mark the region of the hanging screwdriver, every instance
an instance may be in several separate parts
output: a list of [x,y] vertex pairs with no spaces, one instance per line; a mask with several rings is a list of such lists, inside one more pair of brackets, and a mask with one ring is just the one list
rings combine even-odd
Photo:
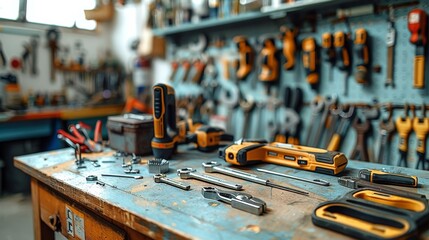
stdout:
[[387,72],[386,76],[385,87],[390,86],[394,87],[393,77],[394,53],[395,40],[396,36],[396,32],[394,24],[394,11],[392,6],[390,6],[389,9],[389,13],[388,26],[386,38],[387,50]]
[[413,87],[421,89],[425,86],[424,74],[425,68],[425,47],[427,40],[427,15],[425,11],[421,9],[414,9],[408,13],[408,28],[411,33],[410,42],[416,46],[414,61],[414,74]]
[[344,72],[344,95],[347,95],[347,82],[348,84],[347,80],[350,73],[350,69],[351,65],[350,55],[347,42],[347,37],[345,33],[341,31],[339,31],[334,34],[334,45],[336,53],[336,56],[338,61],[336,63],[339,69],[339,70]]
[[355,31],[354,47],[357,58],[356,61],[356,69],[355,78],[356,82],[360,84],[364,84],[368,83],[368,71],[370,58],[369,54],[368,39],[369,37],[367,32],[364,28],[360,28]]
[[336,55],[333,43],[333,37],[331,33],[327,32],[322,34],[322,38],[323,58],[324,61],[329,63],[329,80],[333,81],[333,67],[335,64],[336,59]]
[[304,39],[302,43],[302,60],[306,73],[306,79],[309,84],[314,88],[318,85],[319,81],[319,64],[318,47],[316,42],[314,38],[313,37],[309,37],[305,39]]

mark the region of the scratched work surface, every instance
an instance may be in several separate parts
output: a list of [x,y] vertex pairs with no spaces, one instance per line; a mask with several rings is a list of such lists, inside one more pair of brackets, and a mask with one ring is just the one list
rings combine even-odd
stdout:
[[[229,205],[212,200],[204,199],[201,195],[201,187],[211,185],[195,180],[181,180],[176,175],[176,168],[193,167],[200,173],[204,173],[200,163],[207,161],[218,161],[227,166],[222,160],[218,159],[216,153],[205,154],[181,148],[170,162],[170,171],[166,176],[179,181],[185,181],[191,185],[191,191],[186,191],[161,183],[154,183],[152,176],[148,171],[146,161],[151,157],[143,157],[141,164],[135,164],[133,169],[139,169],[144,178],[140,180],[109,177],[101,177],[101,173],[123,173],[122,160],[113,157],[114,151],[108,150],[99,154],[88,154],[84,156],[93,159],[98,159],[102,167],[94,167],[89,161],[84,169],[77,169],[74,160],[74,151],[67,149],[15,157],[15,165],[26,173],[95,212],[138,231],[146,232],[150,237],[159,238],[236,239],[347,239],[346,236],[314,226],[311,221],[311,213],[319,203],[342,196],[352,190],[339,185],[336,177],[274,165],[262,164],[246,167],[241,169],[271,180],[275,183],[301,189],[310,192],[309,196],[304,196],[213,173],[210,175],[242,184],[246,192],[267,202],[268,212],[261,216],[253,215],[233,208]],[[429,196],[429,173],[424,171],[353,161],[349,161],[348,167],[342,175],[356,176],[358,170],[364,168],[386,169],[395,172],[399,172],[418,176],[421,186],[417,189],[407,189]],[[300,177],[325,179],[330,182],[331,186],[321,186],[258,172],[253,169],[257,167],[268,169]],[[105,183],[105,187],[85,180],[87,175],[97,175],[99,180]],[[102,163],[113,159],[114,163]],[[424,237],[429,237],[427,230]]]

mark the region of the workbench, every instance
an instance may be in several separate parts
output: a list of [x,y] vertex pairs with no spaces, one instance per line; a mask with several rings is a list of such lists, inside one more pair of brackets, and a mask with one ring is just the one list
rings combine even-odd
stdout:
[[[190,167],[197,169],[197,173],[204,173],[201,163],[208,161],[219,161],[224,166],[230,166],[217,157],[217,153],[202,153],[182,145],[170,161],[170,170],[166,177],[190,184],[191,190],[187,191],[162,183],[155,183],[146,164],[151,157],[142,157],[141,163],[134,165],[134,169],[139,169],[143,179],[135,179],[108,177],[102,177],[100,173],[112,173],[123,174],[123,160],[114,156],[115,151],[108,149],[101,153],[84,155],[87,159],[97,159],[101,166],[96,167],[88,161],[85,168],[78,169],[75,162],[73,149],[63,149],[16,157],[14,161],[15,166],[31,176],[31,183],[34,217],[35,239],[54,239],[54,230],[71,239],[106,239],[144,239],[148,238],[165,239],[291,239],[350,239],[347,236],[314,226],[311,221],[311,213],[319,203],[337,198],[352,190],[338,184],[337,180],[338,176],[332,176],[294,169],[277,165],[261,164],[237,168],[271,180],[271,182],[307,191],[309,195],[305,196],[214,173],[207,174],[229,181],[242,184],[245,192],[263,200],[267,203],[268,211],[260,217],[234,208],[227,204],[203,198],[200,188],[213,185],[195,180],[183,180],[177,177],[176,169]],[[420,188],[406,188],[406,190],[423,194],[429,197],[429,175],[427,171],[354,161],[349,161],[347,169],[339,175],[356,176],[358,171],[363,168],[379,169],[418,176]],[[322,186],[254,171],[257,167],[311,179],[319,178],[330,182],[331,186]],[[89,175],[98,175],[98,182],[86,180]],[[429,238],[429,231],[425,230],[422,238]]]

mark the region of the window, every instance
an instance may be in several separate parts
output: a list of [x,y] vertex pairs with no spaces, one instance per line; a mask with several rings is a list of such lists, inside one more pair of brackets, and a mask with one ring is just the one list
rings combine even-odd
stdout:
[[19,7],[20,1],[14,0],[1,0],[0,3],[0,18],[8,19],[13,20],[17,20],[19,15]]
[[[81,29],[94,30],[96,27],[96,22],[93,20],[86,20],[85,17],[84,10],[89,9],[94,9],[96,6],[96,0],[25,0],[23,6],[26,6],[25,16],[26,21],[28,22],[53,25],[64,27],[76,27]],[[19,7],[20,1],[14,0],[1,0],[0,5],[0,18],[11,19],[9,20],[25,19],[19,16]]]

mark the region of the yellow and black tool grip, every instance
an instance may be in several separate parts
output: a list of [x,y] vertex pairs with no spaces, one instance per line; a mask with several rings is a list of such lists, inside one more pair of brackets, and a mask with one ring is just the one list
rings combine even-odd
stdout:
[[309,84],[313,85],[318,83],[319,81],[319,64],[317,43],[313,37],[305,38],[302,42],[302,62],[306,72],[306,79]]
[[414,221],[406,217],[394,214],[390,212],[384,211],[377,209],[367,208],[342,200],[344,201],[337,200],[339,201],[331,201],[323,203],[314,210],[312,216],[312,222],[317,226],[325,228],[359,239],[401,239],[416,231],[417,227]]
[[391,185],[403,186],[410,187],[417,187],[418,185],[418,179],[416,176],[412,176],[403,174],[399,174],[383,172],[378,170],[373,170],[364,169],[360,170],[358,175],[360,179],[375,183]]
[[254,63],[254,51],[252,47],[245,36],[237,36],[232,40],[236,43],[237,49],[238,49],[240,58],[239,59],[238,66],[236,74],[237,78],[241,80],[245,79],[250,73],[252,71]]
[[[416,88],[420,89],[424,88],[425,84],[425,56],[423,52],[421,55],[417,55],[417,53],[416,52],[416,56],[414,58],[414,70],[413,87]],[[419,50],[417,49],[423,49],[422,51],[424,52],[424,48],[420,46],[421,47],[417,46],[416,49],[417,52]]]
[[413,128],[413,123],[411,119],[412,118],[407,117],[403,118],[404,117],[398,117],[395,122],[396,127],[399,137],[400,137],[399,142],[398,149],[403,152],[408,152],[408,144],[409,136]]
[[331,33],[327,32],[322,34],[322,44],[321,44],[323,51],[323,60],[330,63],[330,64],[334,64],[336,59],[336,55],[333,42],[333,36]]
[[429,119],[427,118],[414,118],[413,121],[413,128],[416,135],[417,141],[417,147],[416,149],[418,153],[425,153],[426,151],[426,142],[427,136],[429,132]]
[[277,51],[274,39],[270,38],[268,38],[264,40],[263,47],[260,54],[262,59],[261,72],[259,75],[259,80],[266,83],[269,82],[274,82],[278,80],[279,76],[279,62],[277,54]]
[[297,48],[295,38],[295,34],[293,30],[289,28],[283,28],[283,54],[285,58],[285,62],[283,66],[285,70],[291,70],[294,68],[296,59],[295,58],[296,50]]
[[175,93],[173,88],[165,84],[158,84],[153,87],[153,102],[154,132],[154,137],[151,143],[152,149],[155,157],[165,158],[169,158],[174,151],[176,147],[176,136],[169,134],[177,134],[176,119]]
[[336,53],[337,63],[338,68],[343,71],[349,70],[351,66],[350,54],[349,51],[347,41],[347,37],[345,33],[341,31],[339,31],[334,34],[334,45]]
[[369,54],[368,39],[368,35],[367,31],[363,28],[360,28],[355,31],[354,49],[356,54],[357,59],[356,60],[356,70],[355,78],[358,83],[365,83],[369,80],[367,78],[369,62]]
[[341,135],[337,133],[334,133],[331,139],[330,140],[330,141],[327,148],[328,151],[338,151],[340,146],[341,140]]

